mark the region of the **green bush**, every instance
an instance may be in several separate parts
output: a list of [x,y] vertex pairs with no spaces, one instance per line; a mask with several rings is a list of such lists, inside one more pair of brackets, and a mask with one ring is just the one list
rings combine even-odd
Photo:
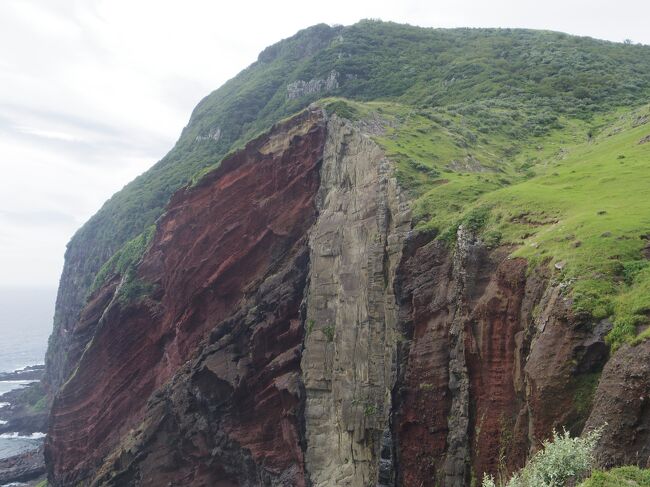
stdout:
[[[554,431],[552,439],[543,442],[543,449],[533,455],[524,468],[514,474],[504,487],[565,487],[571,481],[578,481],[584,479],[590,472],[594,464],[594,457],[593,452],[602,430],[595,430],[583,437],[572,438],[566,430],[562,434]],[[486,475],[483,479],[482,487],[497,487],[492,476]]]
[[327,112],[331,114],[335,114],[340,117],[347,119],[351,121],[355,121],[360,118],[360,114],[351,104],[346,102],[342,100],[338,100],[325,104],[324,108]]

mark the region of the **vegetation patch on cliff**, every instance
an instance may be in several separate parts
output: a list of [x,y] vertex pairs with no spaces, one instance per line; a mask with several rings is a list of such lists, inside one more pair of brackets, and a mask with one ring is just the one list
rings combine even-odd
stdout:
[[606,471],[602,471],[598,470],[593,472],[589,479],[585,480],[579,487],[619,487],[623,486],[630,487],[643,487],[650,486],[650,469],[641,469],[636,466],[625,466]]
[[115,275],[125,275],[134,269],[137,263],[141,260],[153,237],[156,229],[155,225],[151,225],[147,230],[128,242],[113,255],[100,269],[96,276],[89,293],[91,293],[97,290],[107,281]]
[[592,470],[595,463],[594,454],[595,445],[600,436],[600,430],[595,430],[582,437],[571,438],[568,432],[560,433],[554,432],[552,439],[543,442],[543,449],[534,454],[524,467],[509,479],[496,480],[488,474],[483,478],[482,487],[559,487],[571,485],[579,485],[579,487],[618,487],[622,486],[637,487],[650,486],[650,470],[645,470],[635,466],[626,466],[612,469],[608,471]]

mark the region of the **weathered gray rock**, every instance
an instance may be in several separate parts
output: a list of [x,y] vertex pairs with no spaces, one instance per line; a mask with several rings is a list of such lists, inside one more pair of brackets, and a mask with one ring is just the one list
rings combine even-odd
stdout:
[[320,79],[316,78],[308,81],[298,80],[287,85],[287,96],[290,100],[313,94],[317,94],[323,92],[329,92],[338,88],[339,87],[338,78],[339,74],[336,70],[332,70],[327,78]]
[[197,135],[195,141],[209,141],[218,142],[221,138],[222,131],[220,127],[214,127],[209,130],[206,134],[201,135]]
[[310,235],[311,268],[306,303],[307,333],[302,360],[306,398],[305,420],[307,449],[306,466],[314,486],[366,486],[377,482],[382,436],[388,427],[392,388],[395,380],[396,308],[393,285],[395,270],[400,260],[404,238],[410,227],[410,213],[401,198],[388,161],[378,146],[349,124],[334,116],[329,122],[321,176],[319,199],[319,217]]

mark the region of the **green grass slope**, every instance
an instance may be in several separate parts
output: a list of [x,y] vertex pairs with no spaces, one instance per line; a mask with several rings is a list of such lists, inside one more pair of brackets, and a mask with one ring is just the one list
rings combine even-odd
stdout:
[[650,230],[650,145],[641,141],[650,134],[650,109],[646,108],[641,114],[637,112],[622,116],[609,128],[586,143],[567,148],[560,159],[547,162],[540,176],[510,188],[490,194],[480,202],[493,208],[490,227],[503,234],[504,240],[523,246],[515,253],[534,262],[549,261],[557,269],[557,279],[568,284],[572,294],[575,311],[588,313],[596,319],[614,317],[614,329],[609,337],[615,348],[637,335],[637,329],[647,325],[650,306],[650,262],[642,253]]
[[[516,113],[490,109],[462,114],[452,109],[426,109],[385,102],[360,103],[337,99],[323,100],[324,106],[362,124],[370,120],[382,127],[374,138],[397,164],[397,178],[412,194],[412,206],[417,230],[436,231],[439,237],[453,243],[458,225],[471,225],[488,245],[512,245],[513,255],[527,258],[532,266],[545,265],[553,269],[555,282],[562,284],[576,311],[593,320],[611,318],[614,326],[608,338],[614,349],[625,342],[636,343],[650,336],[647,326],[650,321],[650,130],[650,106],[595,114],[587,119],[565,116],[557,117],[556,126],[543,135],[524,135],[514,138],[508,133],[523,123]],[[484,126],[484,120],[493,120],[506,115],[511,123]]]

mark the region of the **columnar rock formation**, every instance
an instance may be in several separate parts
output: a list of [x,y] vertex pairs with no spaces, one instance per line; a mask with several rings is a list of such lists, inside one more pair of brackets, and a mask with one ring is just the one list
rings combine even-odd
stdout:
[[390,431],[391,391],[395,381],[395,346],[397,338],[397,309],[392,284],[401,255],[402,244],[410,227],[410,215],[391,172],[390,164],[376,144],[336,118],[329,123],[322,170],[318,220],[310,233],[310,276],[306,299],[306,335],[301,367],[306,393],[305,417],[306,441],[306,464],[314,486],[338,485],[363,486],[376,482],[382,434]]
[[[609,423],[598,453],[611,463],[630,461],[631,450],[648,457],[648,409],[642,399],[631,409],[624,405],[647,393],[647,383],[634,378],[648,370],[630,370],[624,382],[616,381],[626,364],[624,347],[604,370],[590,419],[592,389],[582,386],[605,366],[608,351],[603,339],[609,323],[590,323],[573,314],[561,287],[523,260],[510,258],[511,247],[489,249],[463,225],[453,247],[431,234],[412,232],[407,195],[398,186],[390,160],[371,139],[348,122],[314,107],[280,124],[222,162],[220,167],[173,197],[144,256],[133,271],[111,279],[90,297],[78,320],[67,328],[72,337],[60,370],[65,381],[54,401],[46,450],[51,485],[244,486],[466,486],[486,472],[504,474],[520,466],[555,427],[566,426],[576,432]],[[613,444],[621,440],[613,431],[631,432],[625,454],[612,453]]]

